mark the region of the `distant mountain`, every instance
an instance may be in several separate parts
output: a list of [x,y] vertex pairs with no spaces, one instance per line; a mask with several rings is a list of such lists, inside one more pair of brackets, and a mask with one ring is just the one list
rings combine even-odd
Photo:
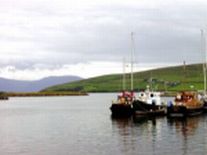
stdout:
[[0,91],[13,92],[32,92],[39,91],[45,88],[56,85],[61,84],[68,83],[80,80],[82,80],[82,78],[77,76],[51,76],[39,80],[31,81],[11,80],[13,79],[0,78]]

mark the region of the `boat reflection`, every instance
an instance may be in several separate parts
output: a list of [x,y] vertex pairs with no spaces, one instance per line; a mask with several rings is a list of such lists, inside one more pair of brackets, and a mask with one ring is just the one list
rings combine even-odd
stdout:
[[[192,154],[203,154],[207,149],[206,144],[207,140],[205,135],[207,127],[203,122],[207,121],[206,115],[198,115],[200,116],[181,118],[173,118],[169,119],[166,117],[133,117],[121,119],[111,118],[112,124],[113,133],[112,137],[118,139],[118,143],[117,146],[126,154],[129,152],[136,154],[135,152],[132,152],[132,150],[139,151],[140,154],[163,154],[163,150],[167,150],[167,152],[172,152],[172,154],[181,154],[185,155]],[[197,149],[197,145],[202,145],[201,149]],[[141,145],[141,148],[137,147]]]
[[200,120],[204,118],[202,116],[198,116],[196,117],[182,118],[178,118],[168,119],[168,124],[173,127],[175,127],[177,133],[181,132],[184,137],[195,134],[197,128],[198,128]]
[[[127,154],[128,149],[129,150],[137,150],[138,148],[138,144],[142,143],[143,144],[148,144],[146,145],[142,145],[142,152],[139,154],[152,153],[152,152],[156,153],[156,149],[158,141],[161,141],[163,136],[162,127],[163,123],[166,123],[166,118],[164,117],[138,117],[134,116],[127,119],[112,119],[112,127],[114,131],[114,135],[112,136],[118,137],[119,141],[119,145],[122,146],[123,150]],[[134,152],[135,155],[138,152]]]
[[[161,120],[166,119],[163,117],[152,117],[142,116],[144,117],[134,115],[134,116],[126,118],[125,117],[119,118],[121,117],[113,117],[113,114],[111,117],[112,123],[112,125],[115,125],[119,128],[133,127],[137,127],[142,125],[151,126],[156,126],[157,124],[157,119],[159,124],[161,118]],[[163,122],[162,120],[161,122]]]
[[119,129],[124,129],[130,127],[128,126],[132,127],[132,117],[125,117],[119,118],[121,117],[114,117],[112,114],[111,118],[112,122],[112,126],[115,126]]
[[200,124],[198,123],[203,121],[201,120],[205,118],[205,116],[201,116],[185,118],[173,118],[169,119],[162,117],[140,117],[132,116],[134,117],[124,118],[117,118],[111,117],[113,127],[114,125],[120,129],[130,128],[135,127],[145,126],[147,128],[153,126],[155,126],[157,130],[159,127],[165,124],[162,124],[167,122],[167,127],[168,125],[171,129],[174,128],[176,132],[177,133],[182,133],[183,136],[193,135]]
[[[172,128],[171,129],[175,131],[174,134],[177,137],[181,137],[182,140],[180,145],[182,146],[183,150],[183,155],[194,154],[201,154],[201,153],[206,151],[206,148],[204,148],[200,150],[192,149],[195,145],[195,137],[197,133],[202,131],[203,129],[200,123],[205,121],[205,116],[198,116],[194,117],[188,117],[184,119],[172,118],[174,119],[168,119],[168,126]],[[200,138],[196,140],[196,143],[205,144],[206,142],[205,138],[204,138],[201,136]],[[192,147],[189,147],[190,146]],[[193,152],[194,151],[196,152]]]
[[133,121],[136,126],[138,126],[144,123],[149,123],[153,125],[156,125],[156,117],[147,117],[133,116]]
[[147,123],[149,126],[149,124],[156,125],[156,119],[159,119],[156,117],[150,117],[142,116],[144,117],[136,116],[137,115],[130,117],[114,117],[113,115],[111,116],[112,124],[117,126],[119,128],[124,128],[128,126],[134,127],[132,126],[137,126]]
[[112,136],[113,138],[111,139],[119,139],[117,145],[117,147],[121,149],[123,153],[124,154],[128,154],[130,151],[135,149],[136,147],[136,141],[135,137],[136,137],[133,133],[134,128],[133,125],[132,117],[126,118],[121,118],[111,117],[112,125],[112,129],[113,133]]

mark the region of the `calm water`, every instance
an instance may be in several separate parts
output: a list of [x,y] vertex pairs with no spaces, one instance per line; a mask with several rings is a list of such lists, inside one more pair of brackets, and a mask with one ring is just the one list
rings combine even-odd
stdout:
[[16,98],[10,98],[9,101],[0,101],[0,154],[3,155],[85,155],[133,155],[176,155],[204,155],[207,151],[207,115],[188,119],[184,121],[176,120],[169,120],[164,117],[154,119],[142,119],[138,118],[120,119],[112,119],[110,116],[111,113],[109,109],[112,99],[116,98],[116,94],[90,94],[90,96],[74,97],[38,97]]

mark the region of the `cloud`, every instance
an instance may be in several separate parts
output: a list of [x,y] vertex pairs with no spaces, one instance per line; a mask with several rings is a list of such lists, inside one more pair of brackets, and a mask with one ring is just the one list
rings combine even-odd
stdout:
[[[84,78],[88,78],[97,76],[110,74],[123,73],[123,66],[122,62],[101,61],[92,61],[94,62],[72,64],[58,65],[54,66],[54,65],[37,64],[31,67],[27,68],[17,68],[14,66],[7,66],[0,68],[0,77],[9,78],[9,79],[26,80],[36,80],[53,75],[53,76],[74,75],[79,76]],[[144,71],[149,69],[158,68],[156,67],[170,66],[163,63],[151,64],[147,63],[149,64],[134,64],[134,71],[137,72]],[[125,71],[126,73],[130,73],[131,71],[130,64],[126,63]],[[179,65],[177,64],[172,64],[175,65]]]
[[68,64],[63,65],[51,66],[43,64],[36,64],[35,66],[31,67],[28,69],[19,69],[14,67],[16,66],[7,66],[0,69],[0,76],[6,78],[11,78],[15,77],[15,79],[24,80],[31,80],[38,79],[52,75],[60,76],[65,75],[76,75],[87,78],[90,77],[97,76],[104,73],[106,74],[112,72],[117,73],[121,71],[121,65],[119,64],[108,62],[92,62],[88,63],[84,63],[72,64],[68,65]]
[[[129,59],[131,47],[130,38],[130,31],[135,32],[135,59],[138,64],[143,65],[148,64],[155,66],[154,64],[179,64],[184,60],[190,63],[203,62],[203,54],[200,50],[200,29],[206,26],[207,12],[207,2],[200,0],[185,0],[181,1],[169,0],[149,0],[139,1],[131,0],[127,1],[121,0],[104,1],[100,0],[75,0],[77,1],[55,0],[51,1],[47,0],[32,0],[28,1],[24,0],[19,1],[11,0],[0,0],[0,68],[4,70],[8,66],[14,66],[19,74],[11,77],[15,78],[19,78],[20,74],[36,72],[35,66],[39,66],[37,70],[45,70],[41,73],[37,75],[43,76],[44,71],[51,74],[57,74],[56,71],[62,73],[61,67],[56,66],[81,66],[78,64],[90,64],[97,65],[92,62],[100,62],[104,68],[103,62],[120,64],[124,56]],[[94,70],[93,75],[102,74]],[[90,73],[85,72],[84,77],[88,77]],[[74,71],[70,74],[81,74]],[[90,65],[88,67],[94,67]]]

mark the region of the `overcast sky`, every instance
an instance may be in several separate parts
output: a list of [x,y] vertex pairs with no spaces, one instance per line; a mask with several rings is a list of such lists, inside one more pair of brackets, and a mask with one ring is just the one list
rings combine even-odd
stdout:
[[0,0],[0,77],[4,77],[14,79],[31,80],[53,75],[77,75],[85,78],[105,74],[122,72],[122,63],[123,57],[130,61],[130,52],[131,48],[130,33],[134,31],[135,47],[135,70],[141,70],[156,67],[181,64],[184,60],[188,63],[196,63],[203,62],[205,53],[200,51],[200,29],[207,28],[207,0],[108,0],[11,0]]

